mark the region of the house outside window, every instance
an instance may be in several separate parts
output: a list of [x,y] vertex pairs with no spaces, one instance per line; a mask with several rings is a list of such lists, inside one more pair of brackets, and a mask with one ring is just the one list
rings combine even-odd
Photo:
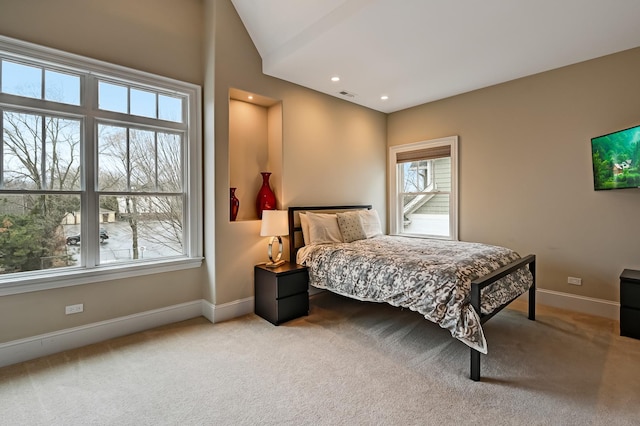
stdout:
[[194,85],[85,58],[0,36],[0,295],[59,286],[198,266],[202,257],[201,179],[200,88]]
[[458,240],[457,207],[457,136],[444,138],[391,147],[389,153],[390,230],[391,234]]

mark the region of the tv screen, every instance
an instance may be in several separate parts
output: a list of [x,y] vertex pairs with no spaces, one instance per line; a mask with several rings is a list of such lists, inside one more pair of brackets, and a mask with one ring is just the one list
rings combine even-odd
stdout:
[[640,161],[640,125],[601,136],[591,138],[593,170],[594,190],[600,190],[635,188],[640,188],[640,171],[639,167]]

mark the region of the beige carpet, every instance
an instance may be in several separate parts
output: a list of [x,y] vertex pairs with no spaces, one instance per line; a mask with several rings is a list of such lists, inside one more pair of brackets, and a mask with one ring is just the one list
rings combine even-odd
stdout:
[[490,353],[482,358],[483,382],[468,380],[469,349],[447,333],[413,312],[384,305],[352,301],[325,292],[312,298],[310,315],[276,327],[253,314],[214,325],[201,318],[129,336],[0,369],[0,425],[429,425],[433,424],[538,425],[637,425],[640,421],[640,341],[618,336],[617,322],[540,307],[537,322],[527,320],[524,305],[503,311],[485,325]]

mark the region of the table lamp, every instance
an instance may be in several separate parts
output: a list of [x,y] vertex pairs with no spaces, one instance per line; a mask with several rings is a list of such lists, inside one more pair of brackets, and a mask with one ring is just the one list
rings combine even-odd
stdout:
[[[277,267],[285,263],[285,261],[281,259],[283,246],[281,236],[287,235],[289,231],[288,226],[288,212],[285,210],[264,210],[262,216],[262,223],[260,235],[271,237],[268,247],[269,262],[264,266],[271,268]],[[277,238],[278,244],[278,251],[277,256],[273,259],[273,249],[272,247]]]

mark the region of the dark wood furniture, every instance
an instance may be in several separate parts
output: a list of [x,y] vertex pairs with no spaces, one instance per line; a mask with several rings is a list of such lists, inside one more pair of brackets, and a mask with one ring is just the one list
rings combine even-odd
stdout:
[[625,336],[640,339],[640,271],[636,270],[625,269],[620,276],[620,332],[621,336]]
[[254,298],[255,302],[254,309],[256,314],[276,325],[304,315],[308,315],[309,307],[308,284],[308,273],[306,267],[285,261],[284,265],[274,268],[269,268],[264,265],[256,265],[254,269]]
[[[528,316],[529,320],[535,320],[536,276],[536,255],[530,254],[485,276],[472,281],[470,298],[471,304],[480,317],[482,323],[487,321],[520,296],[516,297],[488,314],[481,314],[481,290],[502,278],[522,268],[528,268],[533,278],[533,283],[528,291]],[[349,206],[332,206],[288,207],[289,227],[290,258],[293,263],[296,259],[297,250],[304,245],[301,235],[301,227],[298,213],[302,211],[311,211],[334,212],[357,209],[371,209],[372,205],[353,205]],[[475,381],[480,381],[481,354],[477,349],[470,348],[470,378]]]

